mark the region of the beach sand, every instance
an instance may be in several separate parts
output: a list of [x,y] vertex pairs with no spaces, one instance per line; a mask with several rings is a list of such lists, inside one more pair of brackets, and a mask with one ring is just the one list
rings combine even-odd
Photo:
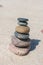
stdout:
[[[0,0],[0,65],[43,65],[43,33],[40,31],[43,30],[43,0]],[[14,34],[15,28],[17,25],[17,18],[18,18],[21,17],[28,18],[29,19],[28,24],[29,22],[28,26],[30,27],[30,31],[29,35],[30,33],[30,39],[32,40],[31,51],[27,54],[29,55],[23,56],[19,56],[12,53],[9,49],[9,45],[11,42],[11,36]]]

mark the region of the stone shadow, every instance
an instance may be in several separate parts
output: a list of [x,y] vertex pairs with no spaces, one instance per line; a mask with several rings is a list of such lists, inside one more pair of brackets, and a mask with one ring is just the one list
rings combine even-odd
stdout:
[[35,39],[31,39],[31,46],[30,51],[31,51],[35,50],[36,46],[40,44],[38,43],[42,40]]

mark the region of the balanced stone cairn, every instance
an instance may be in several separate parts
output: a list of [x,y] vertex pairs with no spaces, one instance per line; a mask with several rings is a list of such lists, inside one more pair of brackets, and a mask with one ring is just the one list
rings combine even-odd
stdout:
[[10,48],[9,49],[14,53],[17,55],[23,56],[27,54],[28,54],[29,50],[30,50],[30,46],[31,42],[29,36],[30,28],[26,25],[28,25],[27,21],[29,20],[25,18],[18,18],[18,22],[19,20],[18,24],[20,25],[15,28],[14,36],[12,36],[12,43],[10,44]]

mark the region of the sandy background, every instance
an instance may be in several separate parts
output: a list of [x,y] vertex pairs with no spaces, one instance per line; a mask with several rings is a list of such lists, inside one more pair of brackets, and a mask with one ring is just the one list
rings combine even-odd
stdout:
[[[0,5],[2,5],[2,7],[0,7],[0,65],[43,65],[43,33],[41,33],[41,31],[43,28],[43,0],[0,0]],[[14,54],[10,51],[9,52],[8,46],[9,48],[9,43],[11,43],[11,34],[12,36],[15,30],[15,26],[17,25],[17,18],[19,17],[25,17],[29,19],[28,23],[29,23],[28,27],[29,26],[31,30],[30,33],[30,37],[32,40],[31,50],[29,54],[25,56],[21,57],[23,56],[18,56]]]

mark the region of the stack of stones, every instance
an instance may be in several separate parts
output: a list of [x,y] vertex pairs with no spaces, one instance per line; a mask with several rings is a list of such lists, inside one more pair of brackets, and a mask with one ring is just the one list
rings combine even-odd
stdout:
[[28,22],[28,19],[22,18],[18,18],[19,23],[18,21],[19,26],[16,27],[15,32],[14,34],[16,35],[12,36],[12,43],[10,45],[10,50],[17,55],[23,56],[27,54],[28,54],[28,53],[30,49],[30,45],[31,41],[30,42],[29,36],[30,28],[26,25],[28,25],[27,20]]

